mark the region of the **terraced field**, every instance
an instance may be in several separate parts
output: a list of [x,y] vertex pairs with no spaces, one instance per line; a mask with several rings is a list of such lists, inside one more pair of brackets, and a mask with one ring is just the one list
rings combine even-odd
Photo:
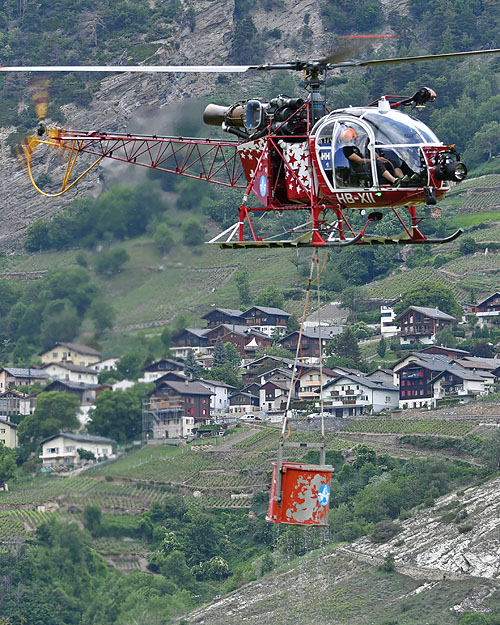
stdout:
[[[445,271],[435,269],[429,266],[425,266],[398,272],[382,280],[372,282],[362,288],[367,297],[372,298],[379,298],[386,299],[399,296],[402,290],[402,285],[409,285],[424,281],[436,282],[445,286],[451,289],[457,301],[462,302],[468,298],[469,292],[464,288],[451,276],[446,274]],[[443,269],[446,270],[447,265],[443,265]]]
[[353,421],[345,426],[342,431],[346,433],[353,432],[358,432],[376,434],[420,434],[450,436],[464,436],[470,432],[476,427],[477,423],[473,421],[456,421],[445,419],[419,418],[417,419],[374,419],[362,419]]
[[[280,429],[260,426],[256,431],[249,430],[247,436],[237,435],[218,445],[193,445],[181,449],[167,446],[149,446],[127,455],[112,464],[92,469],[76,477],[48,476],[36,478],[29,482],[13,483],[10,491],[0,493],[0,542],[23,539],[41,523],[55,516],[67,518],[82,523],[82,511],[90,504],[99,506],[105,515],[120,515],[120,520],[133,522],[135,518],[157,502],[161,503],[167,493],[179,492],[206,508],[245,509],[251,506],[253,493],[269,489],[272,464],[276,458]],[[326,433],[327,449],[349,451],[359,443],[359,435],[416,433],[446,436],[464,436],[475,427],[475,421],[432,418],[394,419],[369,418],[351,421],[340,433]],[[103,539],[95,547],[104,554],[118,558],[120,566],[129,567],[125,561],[129,555],[141,549],[140,545],[127,544],[111,539]],[[319,432],[307,433],[292,431],[286,436],[289,442],[319,442]],[[308,451],[307,447],[291,448],[285,447],[285,460],[300,461]],[[49,511],[42,511],[37,507],[50,504]],[[349,434],[356,435],[356,440],[349,440]]]

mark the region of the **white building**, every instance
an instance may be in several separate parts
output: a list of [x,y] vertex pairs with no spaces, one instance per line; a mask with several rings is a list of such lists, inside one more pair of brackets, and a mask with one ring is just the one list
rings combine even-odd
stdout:
[[117,357],[110,357],[105,359],[104,359],[97,362],[92,365],[92,368],[99,372],[107,371],[116,370],[116,365],[120,359]]
[[84,461],[79,457],[78,448],[92,453],[96,460],[103,459],[114,458],[113,445],[117,442],[107,438],[82,434],[64,433],[59,433],[48,438],[42,441],[42,454],[39,456],[42,460],[44,467],[81,465]]
[[390,382],[375,380],[365,376],[345,375],[338,377],[325,385],[322,393],[324,411],[338,417],[345,417],[363,414],[368,411],[376,413],[384,410],[398,408],[399,402],[399,389]]
[[394,309],[395,305],[401,300],[401,296],[380,306],[380,330],[381,336],[387,339],[398,335],[399,331],[399,327],[395,323],[396,313],[395,315]]
[[234,392],[235,387],[220,381],[212,380],[206,380],[200,378],[196,380],[206,387],[211,391],[210,404],[211,412],[212,416],[220,416],[229,413],[230,402],[229,401],[230,394]]
[[58,363],[50,363],[43,366],[43,368],[48,374],[51,379],[56,380],[64,380],[74,382],[89,384],[98,384],[98,372],[94,369],[74,364],[70,362],[60,362]]

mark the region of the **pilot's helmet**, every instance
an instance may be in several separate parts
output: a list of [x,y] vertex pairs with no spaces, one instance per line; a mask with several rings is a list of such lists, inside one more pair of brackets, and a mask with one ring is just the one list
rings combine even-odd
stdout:
[[346,143],[355,141],[357,137],[357,134],[354,128],[350,126],[341,129],[339,135],[339,141],[342,142]]

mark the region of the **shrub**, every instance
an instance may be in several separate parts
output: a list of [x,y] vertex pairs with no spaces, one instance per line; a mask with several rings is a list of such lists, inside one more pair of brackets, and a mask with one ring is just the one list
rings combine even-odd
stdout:
[[395,557],[393,553],[389,553],[385,556],[383,564],[381,565],[380,570],[384,571],[385,572],[390,573],[395,571]]
[[393,522],[389,520],[384,520],[376,524],[374,529],[371,535],[372,542],[377,543],[383,543],[388,541],[401,531],[400,526]]
[[458,526],[458,530],[460,534],[466,533],[470,531],[474,528],[474,525],[471,523],[467,524],[465,524]]

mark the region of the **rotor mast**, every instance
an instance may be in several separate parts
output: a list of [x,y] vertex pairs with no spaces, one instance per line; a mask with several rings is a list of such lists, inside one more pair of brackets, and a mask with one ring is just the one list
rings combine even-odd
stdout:
[[309,92],[308,100],[310,104],[310,126],[313,127],[317,121],[323,117],[326,113],[326,104],[324,95],[321,92],[321,88],[325,83],[325,76],[326,72],[323,67],[313,67],[305,70],[305,78],[306,88]]

